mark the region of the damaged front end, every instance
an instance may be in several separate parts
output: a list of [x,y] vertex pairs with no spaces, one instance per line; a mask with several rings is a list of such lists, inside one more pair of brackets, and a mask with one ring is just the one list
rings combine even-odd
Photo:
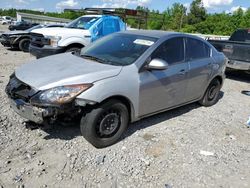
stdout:
[[4,34],[0,35],[0,42],[3,46],[7,47],[11,47],[10,39],[9,39],[8,35]]
[[10,76],[10,80],[6,88],[6,92],[10,100],[10,104],[12,109],[17,113],[24,118],[36,123],[41,124],[52,124],[58,121],[66,122],[76,118],[78,116],[83,113],[83,107],[76,104],[74,100],[76,96],[93,85],[89,84],[69,86],[64,86],[43,91],[37,90],[22,82],[14,74]]

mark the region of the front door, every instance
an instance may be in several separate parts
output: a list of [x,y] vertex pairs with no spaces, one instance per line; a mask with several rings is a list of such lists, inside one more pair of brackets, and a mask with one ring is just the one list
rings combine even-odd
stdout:
[[145,70],[140,73],[140,80],[139,103],[139,112],[140,116],[142,116],[173,107],[186,102],[185,95],[187,83],[187,79],[188,65],[184,60],[184,39],[181,37],[176,37],[167,40],[156,49],[151,55],[151,59],[157,58],[165,60],[168,64],[168,68],[165,70]]

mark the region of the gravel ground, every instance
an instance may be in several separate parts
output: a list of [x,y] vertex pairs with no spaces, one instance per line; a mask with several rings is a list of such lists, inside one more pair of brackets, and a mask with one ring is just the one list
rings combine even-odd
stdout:
[[120,142],[110,147],[103,149],[97,149],[92,146],[82,137],[78,126],[68,127],[58,127],[46,132],[28,125],[24,120],[10,109],[4,89],[8,81],[8,77],[16,67],[35,58],[26,53],[9,50],[0,46],[0,158],[0,188],[4,187],[164,187],[170,188],[175,187],[250,187],[250,129],[246,127],[246,122],[250,114],[250,97],[242,94],[241,90],[250,90],[249,76],[233,74],[225,81],[220,101],[215,106],[208,108],[202,107],[197,104],[192,104],[154,116],[132,124]]

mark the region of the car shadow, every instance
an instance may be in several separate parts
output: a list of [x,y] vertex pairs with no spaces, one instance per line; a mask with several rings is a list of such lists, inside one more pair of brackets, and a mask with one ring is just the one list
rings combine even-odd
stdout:
[[7,47],[9,48],[5,48],[9,51],[13,51],[16,52],[17,51],[21,51],[21,50],[17,48],[13,48]]
[[[198,108],[202,107],[198,102],[194,102],[196,103],[193,103],[183,106],[170,110],[154,115],[143,119],[137,122],[131,124],[127,131],[122,139],[123,139],[130,136],[139,130],[144,129],[149,127],[163,122],[188,113],[193,110]],[[220,101],[223,98],[224,94],[224,92],[222,91],[220,91],[219,98]]]
[[45,140],[56,139],[67,140],[71,140],[81,135],[79,123],[73,123],[69,125],[64,125],[57,123],[52,126],[48,127],[47,126],[39,125],[35,123],[28,121],[25,123],[26,128],[31,130],[40,129],[48,134],[45,136],[44,137]]
[[[193,110],[201,107],[201,105],[196,102],[197,103],[193,103],[180,107],[148,117],[134,123],[130,124],[127,130],[121,138],[120,141],[132,135],[139,130],[145,129],[146,128],[160,123],[185,114]],[[81,135],[79,123],[72,124],[70,125],[66,125],[56,124],[49,128],[50,129],[45,129],[44,127],[34,123],[28,121],[27,123],[26,121],[26,128],[33,130],[36,129],[41,129],[48,134],[44,137],[45,140],[56,139],[67,140],[71,140]],[[224,92],[221,91],[219,101],[222,97],[223,99]]]
[[250,72],[249,74],[243,71],[227,71],[226,74],[227,79],[229,79],[243,82],[250,83]]

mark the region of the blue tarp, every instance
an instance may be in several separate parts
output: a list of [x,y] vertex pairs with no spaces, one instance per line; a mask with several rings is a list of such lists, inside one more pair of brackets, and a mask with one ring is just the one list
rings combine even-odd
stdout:
[[108,16],[104,15],[94,24],[89,28],[89,30],[91,34],[91,41],[94,41],[102,37],[110,34],[116,32],[123,31],[126,29],[126,25],[119,17],[115,16]]

